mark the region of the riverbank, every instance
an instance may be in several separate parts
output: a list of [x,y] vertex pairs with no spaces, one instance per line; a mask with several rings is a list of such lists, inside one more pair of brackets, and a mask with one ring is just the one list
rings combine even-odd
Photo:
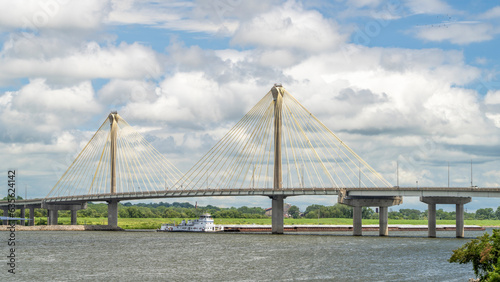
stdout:
[[[56,225],[24,226],[16,225],[16,231],[125,231],[121,227],[113,228],[106,225]],[[335,232],[348,231],[352,232],[354,226],[350,225],[284,225],[284,232]],[[253,225],[224,225],[224,232],[271,232],[272,226],[270,225]],[[388,227],[389,231],[427,231],[428,227],[425,225],[389,225]],[[456,230],[455,225],[436,225],[436,231],[452,231]],[[475,225],[467,225],[463,228],[467,231],[484,231],[486,228]],[[363,225],[362,230],[365,231],[379,231],[379,225]],[[7,225],[0,225],[0,231],[7,231],[11,228]]]
[[[324,232],[353,231],[353,225],[284,225],[284,232]],[[272,232],[272,226],[270,225],[224,225],[224,232]],[[428,225],[388,225],[388,231],[428,231]],[[456,231],[456,225],[436,225],[436,231]],[[475,225],[467,225],[463,227],[465,231],[484,231],[486,228]],[[379,231],[379,225],[362,225],[362,231]]]
[[[15,228],[16,231],[124,231],[124,229],[117,227],[112,227],[105,225],[48,225],[30,226],[26,226],[16,225]],[[10,231],[11,227],[8,225],[0,225],[0,231]]]
[[[118,218],[118,224],[121,228],[128,229],[157,229],[164,223],[178,224],[185,218]],[[301,218],[297,219],[289,218],[284,218],[284,225],[339,225],[352,226],[353,222],[351,218],[329,218],[311,219]],[[256,219],[240,218],[215,218],[214,220],[216,225],[271,225],[272,221],[271,218]],[[465,225],[472,225],[479,226],[500,227],[500,220],[465,220]],[[391,225],[420,225],[427,226],[427,220],[393,220],[389,219],[388,224]],[[98,224],[107,224],[107,218],[83,218],[78,220],[79,224]],[[437,220],[436,225],[448,225],[453,226],[456,224],[455,220]],[[378,219],[363,219],[363,225],[378,225]],[[63,224],[70,224],[70,219],[68,218],[65,222],[60,219]]]
[[[118,227],[125,229],[158,229],[164,223],[174,223],[178,224],[186,218],[118,218]],[[297,219],[289,218],[284,218],[284,225],[292,225],[296,226],[301,225],[333,225],[352,226],[352,219],[348,218],[327,218],[313,219],[301,218]],[[215,224],[220,225],[271,225],[271,218],[252,219],[250,218],[215,218]],[[465,225],[470,225],[496,228],[500,227],[500,220],[465,220]],[[82,217],[77,219],[78,225],[107,226],[107,218],[84,218]],[[389,219],[389,225],[418,225],[427,226],[427,220],[395,220]],[[70,226],[71,221],[69,217],[59,217],[59,226]],[[437,220],[436,224],[454,226],[456,220]],[[363,219],[363,225],[378,225],[378,219]],[[40,226],[46,226],[46,217],[45,220]],[[39,218],[35,218],[35,223],[39,224]]]

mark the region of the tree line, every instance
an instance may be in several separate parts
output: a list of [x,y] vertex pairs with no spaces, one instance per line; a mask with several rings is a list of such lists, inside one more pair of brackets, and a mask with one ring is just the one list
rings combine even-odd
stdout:
[[[500,220],[500,206],[495,210],[492,208],[482,208],[475,211],[477,212],[464,212],[464,219],[469,220]],[[425,211],[421,211],[414,209],[401,209],[398,211],[390,211],[387,216],[391,219],[405,219],[412,220],[427,219],[428,214],[427,210]],[[447,212],[442,209],[438,209],[436,212],[436,219],[441,220],[455,220],[456,216],[456,211]]]
[[[204,206],[195,206],[188,202],[181,203],[177,202],[169,203],[165,202],[153,203],[141,203],[133,204],[128,202],[126,203],[119,203],[118,210],[118,216],[121,218],[196,218],[205,213],[209,213],[215,218],[267,218],[265,209],[258,207],[250,207],[244,206],[237,208],[233,207],[229,208],[222,208],[210,205]],[[289,216],[295,218],[352,218],[353,211],[352,207],[336,203],[334,206],[327,206],[314,204],[307,207],[302,213],[297,206],[292,205],[288,210]],[[427,211],[422,211],[415,209],[401,209],[398,211],[388,211],[388,219],[424,220],[427,219]],[[464,218],[467,220],[473,219],[482,220],[500,220],[500,206],[495,210],[492,208],[485,208],[479,209],[475,212],[464,212]],[[107,217],[107,204],[103,203],[88,203],[87,209],[77,211],[78,217],[90,217],[94,218]],[[455,211],[448,212],[441,209],[436,210],[437,220],[455,220]],[[362,219],[378,219],[377,209],[362,207]],[[47,210],[43,209],[35,209],[35,217],[47,217]],[[61,211],[58,212],[60,217],[70,217],[70,211]],[[20,212],[18,209],[15,214],[16,217],[20,216]],[[19,195],[17,199],[22,199]]]

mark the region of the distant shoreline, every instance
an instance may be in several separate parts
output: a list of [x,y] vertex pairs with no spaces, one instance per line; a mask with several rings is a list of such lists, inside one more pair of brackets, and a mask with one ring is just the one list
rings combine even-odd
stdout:
[[[113,228],[106,225],[40,225],[38,226],[16,226],[16,231],[124,231],[125,229],[119,227],[117,228]],[[347,232],[352,231],[353,227],[352,225],[284,225],[285,232],[303,232],[307,231],[312,232]],[[271,225],[241,224],[224,225],[225,232],[271,232]],[[427,231],[428,229],[426,225],[413,225],[409,224],[403,225],[388,225],[389,231]],[[483,231],[487,228],[498,228],[498,226],[490,226],[466,225],[464,227],[465,231]],[[437,231],[452,231],[456,230],[455,225],[436,225]],[[379,229],[378,225],[369,224],[367,225],[363,225],[363,231],[378,231]],[[9,231],[9,226],[7,225],[0,225],[0,231]],[[156,228],[145,228],[142,230],[156,230]],[[130,229],[134,231],[138,229]]]
[[[148,229],[155,230],[165,223],[178,224],[184,220],[194,218],[161,218],[118,218],[118,226],[126,230],[133,229]],[[352,218],[322,218],[318,219],[302,218],[297,219],[289,218],[284,218],[284,225],[300,226],[305,225],[312,226],[316,225],[323,226],[333,225],[344,226],[352,226],[353,222]],[[271,225],[271,218],[215,218],[215,225]],[[103,217],[98,218],[80,217],[76,219],[79,226],[107,226],[107,218]],[[465,226],[480,226],[488,228],[500,228],[500,220],[465,220]],[[394,220],[389,218],[389,226],[396,225],[427,226],[428,223],[426,219],[415,220],[405,219]],[[58,226],[70,226],[71,220],[69,217],[59,217]],[[377,227],[379,223],[378,219],[363,219],[362,224],[365,226],[373,225]],[[439,220],[435,224],[440,225],[455,226],[455,220]],[[46,226],[46,218],[35,218],[36,226]],[[21,225],[16,225],[16,227],[21,227]],[[54,228],[52,227],[43,227],[46,228]]]
[[[107,225],[46,225],[30,226],[26,226],[16,225],[15,227],[16,231],[121,231],[125,230],[121,228],[111,227]],[[9,231],[10,227],[9,225],[0,225],[0,231]]]

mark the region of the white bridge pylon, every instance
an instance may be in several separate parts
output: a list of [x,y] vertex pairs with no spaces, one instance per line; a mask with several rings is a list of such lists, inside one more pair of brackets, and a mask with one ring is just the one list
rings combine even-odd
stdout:
[[[379,187],[392,187],[389,183],[301,104],[287,91],[280,85],[275,85],[229,132],[180,179],[173,189],[180,190],[245,189],[266,189],[307,188]],[[280,183],[273,183],[277,178]],[[281,174],[275,172],[277,167]],[[280,146],[279,151],[274,147]]]
[[64,197],[69,196],[126,193],[163,191],[174,185],[183,174],[136,131],[116,112],[112,112],[97,131],[46,197]]

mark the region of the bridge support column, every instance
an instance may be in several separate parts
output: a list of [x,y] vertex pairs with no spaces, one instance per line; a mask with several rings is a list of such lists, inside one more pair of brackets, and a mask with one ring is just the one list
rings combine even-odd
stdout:
[[35,208],[34,206],[30,206],[29,209],[29,220],[30,218],[28,225],[30,226],[34,226],[35,224],[35,218],[34,216]]
[[353,235],[356,236],[361,236],[362,234],[362,206],[353,206]]
[[471,202],[471,197],[421,197],[420,200],[421,201],[428,204],[428,230],[429,237],[436,237],[436,204],[456,204],[456,238],[464,238],[464,204]]
[[272,234],[283,234],[284,230],[284,200],[285,196],[271,196],[272,202]]
[[71,225],[77,225],[77,210],[71,210]]
[[428,237],[433,238],[437,237],[436,236],[436,204],[434,203],[429,203],[428,206]]
[[[8,212],[8,208],[4,208],[3,211],[3,215],[4,217],[8,217],[9,216]],[[8,220],[3,220],[2,223],[3,225],[7,225],[8,224]]]
[[48,212],[48,217],[49,215],[48,221],[48,225],[58,225],[58,209],[49,209]]
[[[25,218],[25,207],[21,207],[20,210],[20,218]],[[25,224],[25,220],[21,220],[20,222],[23,227]]]
[[379,209],[379,235],[382,236],[388,236],[388,207],[386,206],[380,206]]
[[112,200],[108,201],[108,226],[113,227],[118,227],[118,200]]
[[351,206],[353,207],[353,236],[362,236],[362,207],[379,207],[380,212],[379,215],[379,236],[388,236],[388,207],[391,206],[398,205],[402,203],[402,197],[398,196],[347,196],[341,192],[339,195],[339,203]]
[[464,204],[456,204],[456,237],[459,238],[463,238],[464,236]]
[[44,202],[42,202],[42,208],[44,208],[48,209],[49,213],[48,214],[49,218],[48,219],[48,225],[57,225],[58,223],[58,211],[61,210],[68,210],[72,211],[71,214],[71,223],[75,222],[76,224],[76,211],[82,209],[86,209],[87,207],[87,203],[85,202],[70,202],[53,204]]

